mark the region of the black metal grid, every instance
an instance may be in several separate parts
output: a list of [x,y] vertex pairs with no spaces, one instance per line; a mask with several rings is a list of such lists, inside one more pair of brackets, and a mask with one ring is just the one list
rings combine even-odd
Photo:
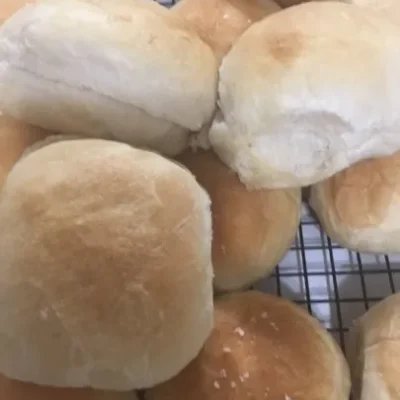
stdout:
[[347,334],[354,320],[363,314],[374,304],[390,294],[396,292],[400,286],[400,256],[369,255],[357,253],[344,249],[331,241],[325,234],[304,205],[303,216],[296,239],[288,254],[277,267],[273,275],[257,284],[254,288],[262,291],[271,292],[290,299],[306,308],[313,315],[331,332],[346,353]]

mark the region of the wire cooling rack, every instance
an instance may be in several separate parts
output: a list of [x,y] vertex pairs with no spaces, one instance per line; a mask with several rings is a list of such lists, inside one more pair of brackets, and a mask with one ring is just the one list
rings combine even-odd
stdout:
[[330,240],[324,233],[311,214],[307,206],[303,203],[302,219],[296,239],[291,248],[279,265],[273,275],[259,282],[254,288],[264,291],[277,294],[290,299],[302,305],[324,325],[338,341],[342,348],[346,352],[347,333],[354,319],[362,315],[373,305],[388,295],[397,291],[400,286],[400,255],[395,256],[362,254],[344,249]]
[[[312,216],[307,206],[303,203],[302,219],[295,242],[286,255],[276,268],[274,274],[254,285],[254,289],[276,294],[290,299],[303,306],[331,332],[346,353],[347,332],[355,319],[362,315],[372,306],[388,295],[397,291],[400,286],[400,255],[393,256],[362,254],[347,250],[332,242],[325,234]],[[176,0],[158,0],[159,3],[168,7],[176,3]]]

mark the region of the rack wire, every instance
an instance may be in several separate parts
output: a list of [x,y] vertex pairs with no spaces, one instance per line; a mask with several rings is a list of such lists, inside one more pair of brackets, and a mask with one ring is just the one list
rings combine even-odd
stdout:
[[365,313],[370,307],[388,295],[397,291],[400,286],[400,256],[361,254],[344,249],[329,239],[312,216],[307,206],[303,203],[302,219],[296,239],[291,248],[279,265],[272,276],[259,282],[253,288],[286,297],[303,306],[313,315],[331,332],[346,353],[347,334],[354,320]]

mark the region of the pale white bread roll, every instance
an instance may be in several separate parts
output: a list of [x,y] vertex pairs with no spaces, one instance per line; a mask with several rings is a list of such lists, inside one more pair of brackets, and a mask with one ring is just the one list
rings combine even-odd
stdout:
[[309,201],[319,220],[323,229],[332,240],[345,247],[355,251],[369,253],[387,253],[400,252],[400,152],[390,156],[362,161],[324,181],[312,186]]
[[228,52],[232,45],[241,34],[253,23],[281,9],[274,0],[180,0],[171,10],[172,13],[183,18],[192,24],[203,40],[210,45],[219,60]]
[[350,331],[350,337],[348,349],[348,355],[352,376],[354,400],[398,400],[400,391],[400,382],[399,378],[400,368],[400,293],[388,296],[388,297],[371,308],[360,318],[354,323],[354,327]]
[[305,186],[324,179],[362,159],[390,154],[400,149],[400,98],[397,88],[400,84],[400,46],[400,28],[388,23],[371,11],[340,2],[311,2],[288,8],[255,23],[237,40],[223,61],[220,70],[219,92],[221,113],[217,116],[210,132],[211,145],[224,162],[239,174],[241,180],[250,188],[275,188]]
[[155,153],[135,149],[125,144],[97,139],[59,141],[30,153],[17,163],[9,175],[0,197],[0,226],[5,226],[0,235],[0,372],[7,377],[38,384],[59,387],[87,387],[106,390],[127,390],[154,385],[173,376],[198,354],[212,327],[213,299],[211,253],[211,218],[209,198],[189,171]]
[[305,310],[284,299],[254,291],[250,291],[224,296],[216,300],[214,321],[214,330],[197,358],[188,365],[180,374],[169,381],[149,390],[146,394],[146,400],[230,400],[268,400],[349,400],[350,380],[347,363],[332,336],[322,328],[316,320],[308,315]]
[[91,389],[54,388],[47,386],[40,386],[19,381],[11,380],[3,376],[0,376],[0,398],[3,400],[138,400],[138,398],[134,392],[113,392],[99,391]]
[[85,135],[98,138],[110,138],[175,156],[187,146],[189,131],[197,131],[210,119],[215,107],[217,72],[217,62],[212,51],[185,22],[173,16],[167,9],[153,1],[141,0],[44,0],[32,5],[28,5],[9,18],[0,28],[0,91],[8,94],[0,99],[0,107],[9,114],[26,122],[61,133]]
[[289,248],[293,241],[300,221],[301,201],[301,189],[281,189],[271,190],[267,189],[248,191],[238,178],[236,173],[232,171],[223,164],[212,151],[199,151],[195,152],[187,151],[176,159],[185,166],[193,173],[199,183],[208,193],[211,199],[211,205],[213,224],[212,258],[214,271],[214,284],[215,288],[222,291],[235,290],[248,286],[271,272]]
[[44,130],[24,123],[6,115],[0,113],[0,190],[3,185],[10,170],[27,149],[35,143],[41,141],[51,134],[50,132]]

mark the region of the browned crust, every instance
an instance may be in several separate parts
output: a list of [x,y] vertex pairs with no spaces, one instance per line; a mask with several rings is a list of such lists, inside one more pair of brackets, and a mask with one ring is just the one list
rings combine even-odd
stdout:
[[[160,374],[168,378],[184,359],[194,357],[210,329],[212,297],[211,243],[211,221],[208,198],[190,173],[154,153],[134,149],[124,144],[102,140],[84,139],[52,144],[28,155],[12,171],[3,190],[0,205],[0,225],[10,227],[0,235],[0,322],[0,370],[12,377],[55,386],[77,386],[76,379],[66,382],[69,376],[82,374],[92,387],[124,389],[150,384]],[[178,334],[181,353],[177,356],[171,345]],[[188,325],[196,328],[191,337],[183,337]],[[136,366],[145,362],[149,370]],[[131,371],[135,368],[141,369],[135,375]]]
[[237,38],[253,23],[281,9],[273,0],[200,0],[181,0],[172,8],[171,12],[185,19],[194,27],[201,37],[214,51],[218,59],[221,59],[228,51]]
[[25,150],[33,144],[45,138],[50,135],[50,133],[42,129],[24,123],[3,114],[4,115],[0,115],[0,188],[2,187],[7,176],[10,170],[22,155]]
[[200,151],[194,152],[188,151],[176,159],[189,169],[210,196],[213,222],[213,236],[212,251],[215,276],[215,286],[221,289],[234,289],[248,285],[262,276],[270,272],[284,255],[294,238],[300,221],[301,194],[300,189],[255,190],[249,191],[240,181],[237,174],[224,165],[212,151]]
[[382,223],[386,217],[388,208],[394,196],[400,193],[400,153],[396,153],[391,156],[361,161],[313,187],[314,195],[317,200],[314,208],[324,226],[330,225],[339,229],[343,225],[348,229],[363,229],[376,226]]
[[199,356],[180,374],[168,382],[148,391],[146,400],[187,400],[189,392],[192,400],[211,399],[215,400],[242,399],[262,400],[266,399],[279,400],[290,398],[294,400],[347,400],[350,388],[348,370],[344,358],[334,340],[302,309],[283,299],[253,291],[221,297],[216,304],[214,330]]
[[389,296],[375,305],[356,321],[351,331],[349,346],[351,350],[349,354],[349,362],[351,369],[355,400],[374,400],[378,392],[389,399],[397,399],[400,392],[400,383],[399,379],[400,369],[400,293]]

